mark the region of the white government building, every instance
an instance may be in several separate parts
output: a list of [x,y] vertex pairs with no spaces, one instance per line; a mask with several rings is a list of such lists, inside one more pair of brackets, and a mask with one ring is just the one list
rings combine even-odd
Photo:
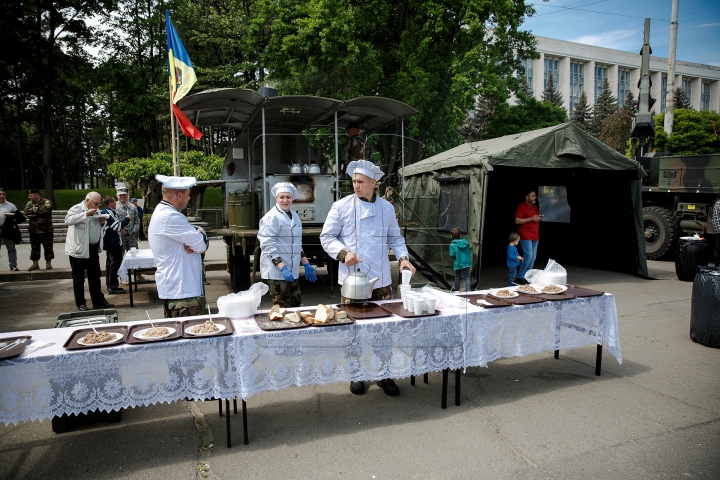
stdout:
[[[549,73],[552,73],[555,82],[568,112],[572,113],[582,91],[586,92],[589,106],[594,105],[595,99],[600,93],[603,80],[607,78],[611,90],[622,106],[629,90],[637,99],[639,94],[638,83],[640,78],[641,60],[640,52],[642,45],[638,45],[637,53],[623,51],[542,37],[536,37],[540,58],[536,60],[522,60],[526,70],[526,79],[536,99],[541,99]],[[675,87],[682,87],[689,97],[693,109],[720,112],[720,67],[675,60]],[[665,111],[667,84],[667,72],[668,62],[666,58],[651,56],[650,67],[652,85],[651,96],[657,101],[652,108],[656,114]]]

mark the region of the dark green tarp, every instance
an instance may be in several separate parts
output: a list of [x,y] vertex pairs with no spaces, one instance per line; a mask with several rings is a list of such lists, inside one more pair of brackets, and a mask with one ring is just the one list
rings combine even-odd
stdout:
[[565,186],[572,219],[569,224],[541,223],[537,268],[544,268],[543,259],[553,258],[562,263],[615,270],[647,276],[641,196],[641,178],[646,175],[638,162],[627,158],[569,122],[558,126],[477,142],[464,144],[402,169],[403,183],[401,193],[409,208],[404,209],[402,221],[420,223],[407,229],[407,243],[436,270],[452,275],[452,261],[447,253],[451,235],[437,229],[440,208],[460,210],[466,205],[441,205],[441,188],[447,178],[463,177],[468,182],[467,211],[467,236],[473,248],[474,273],[478,273],[480,264],[504,264],[508,235],[515,230],[514,211],[529,190],[544,186]]

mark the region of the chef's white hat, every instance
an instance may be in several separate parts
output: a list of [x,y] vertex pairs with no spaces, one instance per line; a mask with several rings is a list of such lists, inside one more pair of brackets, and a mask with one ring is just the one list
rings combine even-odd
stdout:
[[349,163],[347,169],[347,173],[351,176],[355,173],[359,173],[364,175],[372,179],[379,181],[384,175],[378,166],[369,161],[365,160],[358,160]]
[[280,182],[276,184],[271,188],[271,193],[272,197],[277,197],[278,194],[283,193],[289,193],[292,195],[292,199],[295,200],[300,196],[296,188],[292,183],[288,182]]
[[164,188],[172,189],[183,190],[190,188],[195,185],[196,185],[197,181],[195,177],[187,177],[167,176],[158,174],[154,177],[157,181],[162,183]]

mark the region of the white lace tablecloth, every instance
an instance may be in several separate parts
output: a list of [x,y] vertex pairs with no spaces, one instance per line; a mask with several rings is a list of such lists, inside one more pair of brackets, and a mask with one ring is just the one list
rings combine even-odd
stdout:
[[157,266],[151,250],[149,249],[138,249],[135,255],[128,253],[124,256],[120,268],[119,266],[118,275],[122,281],[128,281],[128,271],[132,269],[150,268],[154,268]]
[[[74,328],[49,329],[0,335],[4,337],[26,334],[33,336],[29,346],[51,344],[13,359],[0,360],[0,422],[7,424],[95,410],[108,410],[190,399],[249,397],[265,391],[276,391],[292,385],[321,385],[354,380],[377,380],[385,378],[401,378],[426,372],[485,365],[494,359],[605,342],[610,353],[621,363],[621,358],[614,297],[607,294],[603,296],[517,307],[486,309],[470,306],[466,309],[445,308],[440,316],[405,319],[396,316],[357,322],[348,326],[316,327],[274,332],[237,332],[231,336],[204,338],[69,351],[62,347]],[[236,331],[250,321],[235,321]]]

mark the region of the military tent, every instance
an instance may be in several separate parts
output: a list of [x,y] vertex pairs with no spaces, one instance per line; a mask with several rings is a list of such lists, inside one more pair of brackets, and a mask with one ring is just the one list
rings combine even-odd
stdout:
[[448,253],[451,228],[458,227],[470,241],[473,252],[472,278],[476,281],[482,266],[505,265],[509,233],[516,231],[515,209],[529,191],[559,193],[553,198],[546,196],[539,199],[540,213],[550,212],[551,203],[559,196],[569,213],[549,221],[541,222],[536,268],[543,268],[550,257],[563,264],[620,271],[647,276],[641,197],[641,179],[646,174],[637,162],[625,157],[571,123],[462,145],[403,168],[401,195],[406,203],[401,220],[405,226],[406,242],[415,254],[415,258],[424,261],[437,272],[453,273],[453,265]]

